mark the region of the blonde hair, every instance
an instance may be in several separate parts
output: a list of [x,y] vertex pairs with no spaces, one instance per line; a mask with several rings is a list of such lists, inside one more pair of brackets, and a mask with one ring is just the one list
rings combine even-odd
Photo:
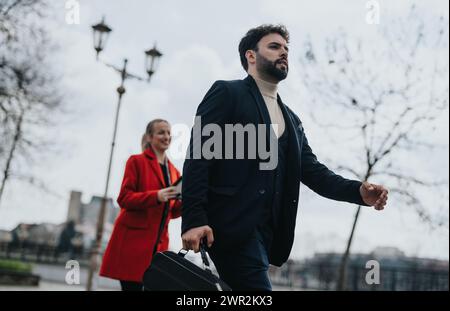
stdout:
[[156,124],[162,122],[166,122],[164,123],[170,124],[167,120],[161,119],[153,119],[153,120],[149,122],[146,128],[146,132],[145,133],[149,135],[153,134],[154,126]]
[[150,143],[147,140],[147,135],[145,132],[142,137],[141,142],[142,151],[143,151],[150,147]]

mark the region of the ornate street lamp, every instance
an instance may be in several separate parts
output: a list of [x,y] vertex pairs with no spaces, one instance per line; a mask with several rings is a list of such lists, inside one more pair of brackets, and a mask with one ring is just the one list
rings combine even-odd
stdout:
[[160,58],[163,54],[159,51],[156,48],[156,43],[155,43],[153,48],[146,51],[145,50],[146,57],[145,68],[146,66],[146,71],[148,75],[148,80],[149,82],[151,78],[154,73],[158,67]]
[[[145,80],[145,79],[137,75],[129,73],[127,70],[127,66],[128,60],[124,58],[122,68],[103,62],[104,64],[118,72],[121,78],[121,84],[117,89],[118,99],[115,117],[114,127],[108,167],[104,193],[99,212],[97,224],[96,235],[91,255],[91,260],[86,288],[88,291],[96,289],[93,281],[96,276],[100,261],[100,256],[102,245],[102,240],[108,193],[110,175],[117,131],[117,128],[122,97],[126,90],[124,85],[125,81],[130,78],[140,80]],[[100,23],[92,26],[94,33],[94,48],[97,52],[96,56],[97,60],[100,52],[104,49],[109,33],[113,30],[104,23],[104,17]],[[151,76],[153,75],[157,68],[158,63],[162,53],[157,50],[155,44],[153,48],[145,52],[146,56],[145,69],[148,75],[147,81],[150,81]]]
[[95,51],[96,49],[96,57],[98,61],[99,54],[104,48],[110,33],[113,30],[105,24],[104,21],[104,16],[101,22],[97,24],[92,26],[93,31],[94,47]]

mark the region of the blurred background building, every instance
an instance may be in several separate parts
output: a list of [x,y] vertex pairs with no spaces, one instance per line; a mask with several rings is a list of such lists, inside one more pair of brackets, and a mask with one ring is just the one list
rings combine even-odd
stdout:
[[[369,254],[355,253],[350,256],[346,281],[346,289],[354,291],[369,290],[406,291],[448,290],[449,261],[406,256],[402,251],[394,247],[378,247]],[[274,285],[300,290],[336,290],[340,263],[343,253],[316,253],[313,257],[301,261],[289,260],[282,268],[271,267],[270,274]],[[366,264],[371,260],[375,260],[379,263],[380,279],[380,284],[368,284],[365,277],[371,268],[366,268]]]
[[[81,200],[82,193],[78,191],[71,191],[67,216],[67,222],[71,221],[75,222],[76,228],[77,231],[83,233],[83,243],[84,247],[90,246],[95,238],[96,228],[102,197],[100,196],[93,196],[89,203],[85,204]],[[113,200],[109,197],[107,205],[105,220],[104,233],[102,240],[103,249],[109,240],[113,227],[114,222],[119,212],[119,208],[113,204]]]
[[[97,221],[102,197],[98,196],[92,197],[89,203],[83,203],[81,199],[83,193],[76,191],[71,191],[68,207],[67,218],[65,222],[59,224],[43,223],[35,223],[33,224],[21,223],[10,231],[4,230],[0,230],[0,256],[4,258],[19,259],[27,261],[48,262],[53,262],[55,263],[66,260],[69,258],[79,260],[82,265],[87,262],[90,249],[95,238]],[[113,227],[114,222],[120,209],[114,205],[112,199],[108,199],[105,225],[102,243],[102,249],[104,250],[109,240]]]

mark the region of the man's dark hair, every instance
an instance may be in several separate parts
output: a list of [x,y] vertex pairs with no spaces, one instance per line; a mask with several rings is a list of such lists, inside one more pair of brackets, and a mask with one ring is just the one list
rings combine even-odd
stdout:
[[247,72],[248,68],[248,63],[245,54],[247,50],[251,50],[258,51],[257,43],[265,36],[269,34],[276,33],[280,34],[289,44],[289,33],[284,25],[277,25],[265,24],[249,30],[246,34],[241,40],[239,44],[239,51],[241,63],[243,67]]

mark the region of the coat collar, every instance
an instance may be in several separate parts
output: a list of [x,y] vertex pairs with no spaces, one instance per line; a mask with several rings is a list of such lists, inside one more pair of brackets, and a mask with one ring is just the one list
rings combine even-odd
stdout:
[[267,107],[260,91],[254,79],[251,75],[248,75],[244,80],[244,81],[247,85],[254,99],[260,115],[260,119],[262,120],[264,124],[269,125],[271,124],[270,116]]
[[[165,185],[165,183],[163,173],[157,158],[152,148],[151,147],[146,149],[145,149],[143,153],[150,161],[150,165],[155,174],[158,178],[162,187],[166,187],[169,185]],[[172,182],[176,176],[174,176],[174,171],[172,168],[172,164],[168,159],[166,156],[166,166],[169,172],[169,182]]]
[[[279,105],[283,115],[285,122],[286,130],[288,130],[291,135],[289,135],[290,143],[291,145],[296,146],[300,146],[299,141],[298,132],[294,122],[291,114],[288,110],[288,109],[282,101],[280,96],[278,95],[277,97]],[[299,148],[291,148],[293,155],[293,159],[295,159],[293,168],[294,167],[299,170],[299,165],[295,165],[295,163],[300,163],[301,160]]]
[[254,98],[254,102],[256,105],[259,113],[261,124],[265,124],[266,130],[266,143],[268,147],[270,144],[270,136],[271,138],[270,132],[273,131],[271,124],[270,115],[269,113],[263,97],[254,79],[250,74],[244,80],[248,87],[250,92]]
[[146,148],[143,153],[144,153],[144,155],[153,160],[154,159],[156,159],[156,156],[152,148]]
[[[261,93],[254,79],[250,74],[243,80],[249,88],[249,89],[255,100],[261,119],[267,125],[271,124],[270,116],[268,110]],[[292,135],[289,135],[290,143],[295,146],[299,146],[299,139],[297,136],[297,129],[295,128],[295,124],[292,118],[291,114],[288,109],[282,101],[281,97],[277,93],[277,101],[283,114],[285,121],[286,127]],[[300,156],[298,148],[292,148],[294,158],[299,164]],[[273,131],[271,126],[267,126],[267,139],[269,139],[269,135],[268,130]]]

